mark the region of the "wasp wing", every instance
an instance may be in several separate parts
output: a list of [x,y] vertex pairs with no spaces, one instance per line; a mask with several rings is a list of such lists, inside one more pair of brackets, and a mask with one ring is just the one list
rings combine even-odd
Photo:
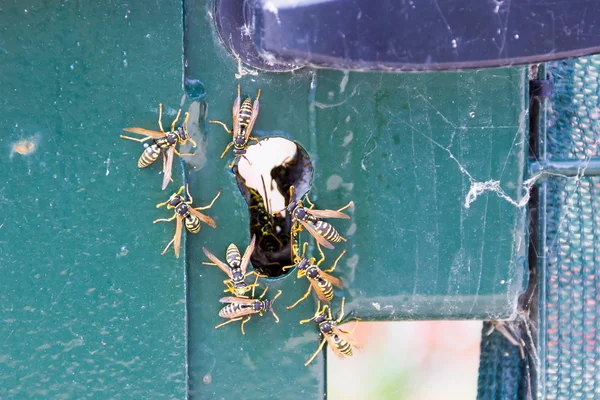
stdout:
[[300,220],[298,220],[302,225],[315,239],[319,244],[329,249],[334,249],[334,246],[328,241],[314,228],[312,226],[310,223]]
[[330,303],[330,301],[324,294],[321,288],[318,284],[317,281],[311,278],[307,275],[307,277],[316,294],[320,301],[321,301],[328,304]]
[[248,141],[255,122],[257,118],[259,111],[259,101],[260,100],[256,99],[253,104],[253,106],[251,118],[248,125],[246,129],[245,140]]
[[228,278],[232,278],[232,275],[230,267],[226,264],[220,260],[205,248],[203,246],[203,250],[206,256],[214,263],[224,272],[230,277]]
[[341,289],[342,287],[343,289],[343,284],[340,279],[337,278],[321,270],[320,269],[319,273],[322,278],[328,281],[335,286]]
[[347,215],[341,212],[332,210],[314,210],[306,208],[305,207],[306,212],[318,218],[334,218],[349,219],[351,218]]
[[357,349],[361,349],[362,347],[360,344],[354,337],[351,333],[340,328],[336,326],[335,326],[333,327],[332,328],[334,333],[340,337],[341,338],[345,340],[355,348]]
[[338,348],[337,345],[333,339],[331,335],[325,334],[324,335],[324,336],[333,352],[341,361],[345,358],[344,356]]
[[213,219],[191,207],[188,208],[189,212],[199,218],[200,220],[208,225],[213,228],[216,228],[216,223]]
[[174,156],[174,147],[171,147],[166,151],[167,155],[166,164],[166,168],[164,172],[164,174],[162,186],[162,190],[166,189],[170,181],[172,173],[172,168]]
[[234,102],[232,109],[233,129],[233,138],[235,139],[239,132],[239,124],[238,119],[239,121],[240,105],[240,88],[238,84],[238,95],[235,101]]
[[246,274],[247,267],[250,260],[252,254],[254,250],[256,238],[254,234],[250,243],[246,249],[240,265],[242,275]]
[[236,297],[232,296],[226,296],[228,297],[223,297],[218,301],[221,303],[237,303],[241,305],[253,305],[256,300],[255,299],[243,298]]
[[133,127],[129,128],[125,128],[122,130],[129,132],[146,136],[148,136],[156,138],[163,138],[165,137],[165,133],[157,131],[149,130],[142,128],[136,127]]
[[179,258],[181,245],[182,227],[183,225],[181,216],[178,214],[176,218],[176,231],[174,239],[174,244],[173,244],[176,257]]

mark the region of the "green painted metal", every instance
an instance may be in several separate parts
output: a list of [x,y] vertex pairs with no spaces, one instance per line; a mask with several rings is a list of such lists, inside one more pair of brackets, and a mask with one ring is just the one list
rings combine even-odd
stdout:
[[[319,343],[316,327],[296,324],[298,320],[312,316],[316,302],[308,300],[291,311],[284,310],[307,289],[307,281],[295,279],[295,272],[281,279],[268,281],[270,297],[280,289],[284,292],[274,305],[281,321],[277,326],[270,315],[250,320],[245,337],[233,323],[215,331],[213,326],[223,321],[217,315],[225,276],[217,268],[200,265],[204,259],[201,246],[222,257],[230,241],[243,248],[248,242],[248,214],[232,173],[226,168],[230,158],[217,159],[230,139],[220,127],[207,124],[208,118],[231,122],[231,106],[239,83],[244,96],[254,96],[258,88],[262,88],[261,109],[254,131],[255,136],[283,136],[299,142],[308,152],[315,167],[311,195],[318,208],[338,208],[353,199],[356,204],[351,221],[331,221],[349,241],[326,253],[331,263],[343,248],[348,252],[336,272],[347,285],[333,305],[337,312],[340,296],[346,296],[348,314],[372,320],[441,319],[503,319],[513,315],[518,295],[526,286],[526,211],[523,185],[528,138],[526,68],[511,68],[438,74],[372,74],[302,70],[283,74],[258,72],[244,68],[221,44],[213,27],[211,2],[186,3],[186,90],[199,117],[199,135],[204,137],[201,160],[194,162],[187,176],[195,195],[209,196],[221,187],[225,192],[213,211],[220,225],[214,235],[189,238],[190,316],[190,393],[193,398],[226,398],[245,395],[254,398],[313,398],[324,395],[324,360],[321,355],[308,370],[302,365]],[[492,191],[480,193],[475,189],[493,186],[497,180],[504,198]]]
[[[0,5],[0,46],[2,103],[0,147],[3,178],[0,188],[0,338],[0,397],[5,398],[184,398],[187,392],[185,279],[183,259],[177,260],[171,255],[160,258],[160,251],[173,235],[173,224],[152,225],[153,219],[169,216],[167,211],[154,209],[157,203],[166,200],[171,192],[161,192],[160,165],[138,171],[137,159],[143,150],[143,145],[118,138],[123,127],[135,125],[157,130],[157,103],[164,102],[170,120],[181,100],[182,42],[182,7],[178,1],[147,2],[43,2],[14,0]],[[31,139],[37,148],[27,156],[10,150],[21,139]],[[170,189],[182,182],[179,171]]]

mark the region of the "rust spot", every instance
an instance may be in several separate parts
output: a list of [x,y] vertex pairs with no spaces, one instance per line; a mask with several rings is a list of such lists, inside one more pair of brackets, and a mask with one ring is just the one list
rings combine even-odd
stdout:
[[15,152],[22,155],[28,155],[34,152],[37,148],[38,138],[35,136],[33,136],[28,138],[22,139],[18,141],[12,145],[11,154],[11,158]]

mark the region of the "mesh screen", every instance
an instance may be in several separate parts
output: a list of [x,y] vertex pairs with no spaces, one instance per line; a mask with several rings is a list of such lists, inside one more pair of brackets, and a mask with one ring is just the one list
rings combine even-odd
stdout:
[[528,377],[526,360],[521,358],[519,348],[513,345],[498,331],[493,331],[490,335],[491,323],[484,323],[481,346],[481,359],[479,368],[478,389],[478,400],[498,400],[496,399],[517,400],[526,399],[530,388],[526,379],[523,378]]
[[597,142],[600,137],[600,120],[598,96],[599,92],[600,56],[592,56],[552,63],[547,66],[554,79],[555,90],[553,98],[548,103],[549,110],[547,123],[548,159],[584,159],[588,157],[594,157],[598,155],[598,147]]
[[599,279],[600,267],[600,197],[600,177],[560,178],[551,179],[548,186],[547,230],[548,262],[546,273],[546,311],[545,316],[545,359],[541,361],[545,367],[545,383],[546,399],[595,399],[600,397],[600,339],[599,335],[600,291]]

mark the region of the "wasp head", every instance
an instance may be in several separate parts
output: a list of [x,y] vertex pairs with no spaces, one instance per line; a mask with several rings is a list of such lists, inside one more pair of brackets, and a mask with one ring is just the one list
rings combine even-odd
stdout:
[[186,142],[189,138],[189,136],[187,132],[180,126],[177,130],[176,132],[177,138],[180,143],[182,143]]
[[323,322],[327,319],[326,308],[328,306],[324,306],[322,310],[323,311],[318,312],[318,314],[313,317],[313,321],[318,324],[322,323]]
[[188,141],[192,142],[194,148],[197,147],[196,142],[192,139],[187,131],[187,130],[180,126],[175,132],[176,134],[176,139],[179,143],[183,145],[184,144]]
[[178,205],[183,201],[179,193],[174,193],[169,199],[167,203],[167,208],[170,209],[174,208]]
[[300,270],[307,270],[308,268],[311,264],[310,260],[306,259],[307,258],[302,258],[298,264],[297,263],[297,268]]

